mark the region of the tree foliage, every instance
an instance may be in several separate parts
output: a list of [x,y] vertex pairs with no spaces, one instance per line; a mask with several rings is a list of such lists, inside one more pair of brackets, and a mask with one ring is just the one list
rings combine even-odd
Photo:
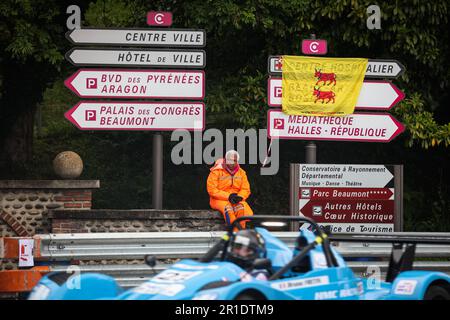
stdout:
[[[439,116],[435,121],[439,123],[447,123],[449,119],[446,105],[449,98],[450,63],[448,57],[449,52],[448,21],[448,2],[424,3],[417,0],[407,1],[383,2],[380,6],[382,14],[382,30],[369,30],[366,25],[368,15],[366,11],[372,1],[358,0],[339,0],[328,2],[318,0],[264,1],[241,1],[225,0],[221,1],[189,1],[176,8],[176,19],[185,26],[193,26],[204,27],[208,33],[208,51],[209,89],[208,102],[213,112],[230,113],[240,126],[255,126],[255,118],[260,126],[265,126],[266,94],[256,95],[251,93],[256,90],[253,85],[265,87],[264,78],[260,75],[265,73],[268,54],[291,54],[300,55],[301,39],[307,38],[312,34],[329,41],[329,55],[334,56],[349,56],[375,58],[388,58],[400,60],[406,67],[407,71],[398,81],[400,88],[405,91],[408,97],[417,92],[422,97],[422,108],[428,118],[436,111]],[[412,126],[423,121],[423,112],[415,109],[420,113],[408,112],[408,119],[401,118],[414,140],[426,139],[421,145],[438,145],[437,141],[441,140],[445,145],[446,125],[439,129],[430,128],[431,132],[418,134]],[[226,102],[223,98],[224,91],[216,88],[223,88],[225,82],[231,94]],[[248,105],[249,97],[254,101]],[[233,103],[234,107],[230,109],[229,104]],[[400,117],[407,114],[399,112]],[[255,108],[256,103],[262,107]]]
[[15,166],[20,166],[31,159],[33,136],[33,123],[36,106],[40,100],[44,90],[54,78],[63,60],[62,46],[64,46],[65,6],[66,1],[22,0],[6,0],[0,2],[0,65],[0,120],[2,124],[0,128],[0,167],[4,170],[14,170]]
[[426,110],[424,102],[420,94],[414,93],[411,97],[406,99],[398,106],[394,109],[394,113],[399,117],[408,129],[409,133],[408,144],[410,147],[416,142],[420,144],[425,149],[441,145],[448,147],[450,144],[450,123],[439,125],[435,120],[432,112]]
[[60,35],[63,31],[63,26],[57,23],[57,17],[61,15],[61,7],[57,5],[57,1],[31,0],[24,0],[16,1],[8,0],[0,2],[0,39],[1,47],[4,48],[1,52],[2,61],[9,60],[16,60],[23,63],[28,60],[33,60],[37,62],[43,62],[53,66],[57,65],[63,60],[63,56],[57,42],[61,42]]

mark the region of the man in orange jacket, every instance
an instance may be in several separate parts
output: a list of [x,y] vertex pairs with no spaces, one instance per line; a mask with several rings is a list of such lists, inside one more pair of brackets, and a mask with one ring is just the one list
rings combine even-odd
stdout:
[[[231,225],[235,219],[241,216],[246,216],[253,215],[253,211],[245,200],[251,195],[250,186],[245,171],[238,165],[239,155],[236,150],[229,150],[226,154],[224,159],[218,159],[210,170],[210,173],[207,180],[207,190],[210,197],[210,207],[221,212],[227,225]],[[240,222],[242,228],[245,228],[246,222]]]

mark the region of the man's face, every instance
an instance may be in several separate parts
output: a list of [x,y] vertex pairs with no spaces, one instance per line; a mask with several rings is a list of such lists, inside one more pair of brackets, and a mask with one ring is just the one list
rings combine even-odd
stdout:
[[238,162],[237,159],[237,155],[232,155],[230,159],[226,159],[226,164],[229,169],[232,170],[236,167]]
[[232,252],[236,255],[243,257],[247,257],[254,253],[254,251],[246,246],[240,245],[241,244],[236,244],[233,248]]

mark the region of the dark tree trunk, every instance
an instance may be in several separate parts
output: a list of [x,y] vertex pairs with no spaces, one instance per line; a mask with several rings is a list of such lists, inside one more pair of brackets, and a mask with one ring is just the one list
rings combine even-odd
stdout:
[[0,158],[2,162],[14,164],[26,163],[32,159],[32,152],[33,132],[35,108],[31,107],[24,110],[19,114],[15,115],[15,118],[8,127],[10,132],[5,132],[2,141],[0,153],[1,153]]
[[0,175],[4,178],[14,178],[16,174],[15,169],[22,168],[32,159],[34,117],[37,103],[41,100],[43,91],[52,74],[44,65],[36,63],[20,63],[12,61],[2,62],[2,75],[0,109],[0,152]]

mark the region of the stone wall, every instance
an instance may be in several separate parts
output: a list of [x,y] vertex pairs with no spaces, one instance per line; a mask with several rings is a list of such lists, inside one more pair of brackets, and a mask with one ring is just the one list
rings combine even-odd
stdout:
[[91,210],[87,211],[73,210],[51,210],[48,217],[51,222],[51,233],[58,233],[111,232],[144,232],[195,231],[220,231],[225,230],[225,225],[222,216],[219,212],[208,210],[157,210],[153,209],[135,210]]
[[33,180],[29,181],[23,180],[0,180],[0,237],[13,236],[31,236],[37,233],[48,233],[52,230],[47,217],[49,210],[59,209],[62,210],[89,210],[92,205],[92,190],[99,188],[100,184],[98,180]]

